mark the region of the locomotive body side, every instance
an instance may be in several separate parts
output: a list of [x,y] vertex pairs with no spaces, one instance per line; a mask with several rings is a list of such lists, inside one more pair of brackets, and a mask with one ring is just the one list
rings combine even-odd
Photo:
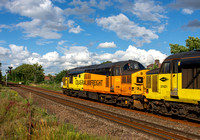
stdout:
[[106,82],[106,77],[105,75],[95,74],[89,73],[85,73],[84,81],[84,85],[83,87],[84,91],[95,92],[105,93],[106,89],[106,85],[105,80]]

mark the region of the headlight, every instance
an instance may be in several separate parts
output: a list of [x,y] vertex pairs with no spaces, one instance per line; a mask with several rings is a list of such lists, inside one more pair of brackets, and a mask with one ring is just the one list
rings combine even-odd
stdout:
[[143,77],[137,77],[137,83],[143,83]]

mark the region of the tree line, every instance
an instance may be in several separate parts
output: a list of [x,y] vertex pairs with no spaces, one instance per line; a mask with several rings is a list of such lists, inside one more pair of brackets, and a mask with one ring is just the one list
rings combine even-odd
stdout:
[[[12,72],[8,74],[8,80],[16,82],[23,82],[24,84],[35,83],[39,83],[43,82],[45,77],[44,72],[44,70],[42,66],[37,63],[32,65],[30,64],[23,64],[17,67],[11,71]],[[62,81],[62,77],[66,75],[67,71],[68,70],[63,70],[59,73],[55,75],[57,76],[53,77],[53,76],[49,74],[50,80],[49,82],[53,82],[60,83]]]

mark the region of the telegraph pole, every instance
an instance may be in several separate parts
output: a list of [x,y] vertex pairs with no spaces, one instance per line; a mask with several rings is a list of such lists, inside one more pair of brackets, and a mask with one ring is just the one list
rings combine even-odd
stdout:
[[6,87],[7,85],[7,74],[10,73],[11,75],[11,69],[14,67],[9,66],[8,68],[10,69],[6,71]]

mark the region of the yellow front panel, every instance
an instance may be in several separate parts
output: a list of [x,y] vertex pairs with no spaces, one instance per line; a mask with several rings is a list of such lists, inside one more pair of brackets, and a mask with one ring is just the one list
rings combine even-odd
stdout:
[[68,77],[63,77],[62,80],[63,84],[62,88],[66,88],[64,89],[68,88]]
[[71,77],[68,78],[69,80],[68,79],[69,83],[69,89],[78,90],[83,90],[84,80],[84,73],[76,75],[74,75],[73,78],[73,80],[69,78]]
[[142,70],[137,72],[136,72],[131,75],[132,79],[131,90],[131,94],[132,94],[136,95],[134,94],[140,95],[144,94],[146,89],[145,90],[146,84],[146,72],[150,71],[148,70]]

